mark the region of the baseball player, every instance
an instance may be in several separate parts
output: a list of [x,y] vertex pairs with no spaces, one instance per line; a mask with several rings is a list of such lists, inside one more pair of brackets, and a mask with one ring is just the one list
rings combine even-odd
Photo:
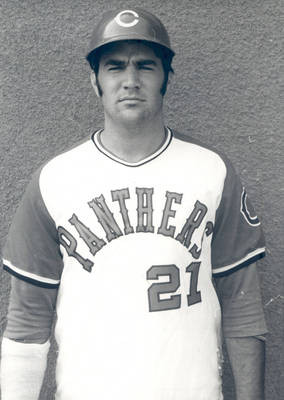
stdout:
[[237,174],[227,158],[185,134],[181,134],[163,124],[163,102],[169,77],[172,72],[171,62],[174,55],[166,29],[157,17],[140,8],[107,11],[94,30],[87,59],[91,67],[91,82],[104,107],[104,126],[74,148],[54,158],[35,172],[13,221],[4,251],[4,269],[12,274],[11,298],[2,348],[2,400],[38,399],[45,368],[51,328],[56,310],[55,337],[59,348],[56,375],[58,400],[131,400],[222,400],[222,336],[225,337],[234,375],[238,400],[263,400],[263,364],[265,324],[256,272],[255,261],[264,255],[264,242],[260,224]]

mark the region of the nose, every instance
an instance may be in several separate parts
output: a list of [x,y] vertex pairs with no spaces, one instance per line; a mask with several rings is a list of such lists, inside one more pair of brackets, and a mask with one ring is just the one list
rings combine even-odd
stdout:
[[125,76],[124,83],[123,85],[125,89],[138,89],[140,88],[140,84],[139,71],[135,67],[134,65],[130,65],[126,68],[125,72]]

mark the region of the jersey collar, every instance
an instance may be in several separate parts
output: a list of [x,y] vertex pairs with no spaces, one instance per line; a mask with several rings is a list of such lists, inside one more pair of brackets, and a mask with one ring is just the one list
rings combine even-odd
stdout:
[[164,141],[162,144],[156,151],[145,158],[137,162],[128,162],[119,158],[105,148],[103,146],[101,143],[100,136],[103,129],[101,129],[95,132],[92,136],[92,140],[95,145],[99,151],[109,158],[117,162],[126,166],[133,167],[135,167],[140,166],[149,162],[156,158],[162,153],[164,152],[169,145],[171,141],[172,137],[172,133],[170,129],[171,128],[166,127],[165,132],[166,130],[166,136]]

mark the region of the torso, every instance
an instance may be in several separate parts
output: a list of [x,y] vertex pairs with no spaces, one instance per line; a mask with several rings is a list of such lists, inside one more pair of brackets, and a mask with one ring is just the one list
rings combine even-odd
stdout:
[[[76,247],[70,257],[62,247],[65,265],[62,276],[57,305],[58,318],[56,332],[59,349],[57,374],[58,386],[57,399],[108,399],[114,398],[150,400],[218,400],[222,399],[220,377],[220,307],[212,284],[211,255],[210,250],[215,213],[220,201],[224,181],[225,167],[220,158],[212,152],[169,136],[163,148],[145,160],[135,164],[125,163],[97,147],[90,141],[54,160],[42,173],[41,188],[46,205],[57,226],[63,227],[62,237],[67,247],[69,243],[63,233],[67,231],[75,239]],[[215,171],[213,179],[210,172]]]

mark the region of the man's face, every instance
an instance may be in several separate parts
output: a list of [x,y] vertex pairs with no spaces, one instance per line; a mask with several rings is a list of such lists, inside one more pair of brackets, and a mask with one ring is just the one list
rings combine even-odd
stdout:
[[109,119],[118,123],[135,124],[147,122],[155,119],[162,114],[163,97],[161,93],[161,88],[164,81],[164,73],[161,61],[155,54],[151,48],[139,42],[121,42],[112,46],[101,56],[97,80],[97,86],[99,86],[102,92],[101,96],[106,120]]

